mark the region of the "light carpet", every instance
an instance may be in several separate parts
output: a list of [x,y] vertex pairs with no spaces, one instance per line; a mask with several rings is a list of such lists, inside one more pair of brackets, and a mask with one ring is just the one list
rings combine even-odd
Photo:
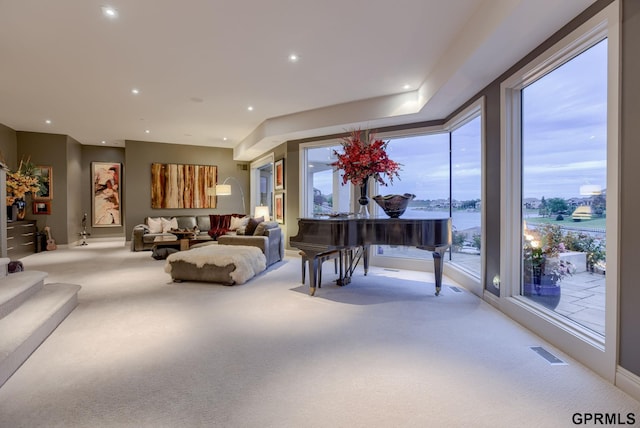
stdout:
[[[311,298],[300,282],[300,259],[292,255],[243,284],[230,287],[203,283],[172,283],[162,261],[152,260],[150,252],[131,253],[123,242],[92,242],[88,245],[32,255],[22,259],[26,269],[49,272],[48,282],[70,282],[82,285],[78,306],[0,390],[0,427],[493,427],[571,427],[574,412],[634,413],[639,425],[640,404],[467,291],[455,292],[446,276],[441,296],[435,298],[432,274],[374,268],[366,278],[359,271],[347,287],[331,285],[332,266],[325,264],[323,287]],[[541,344],[569,364],[552,366],[528,347]]]

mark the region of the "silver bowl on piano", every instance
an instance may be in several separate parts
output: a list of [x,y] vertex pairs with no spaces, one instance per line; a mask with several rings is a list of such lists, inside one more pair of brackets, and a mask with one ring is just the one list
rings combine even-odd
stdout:
[[401,195],[399,194],[394,194],[382,196],[380,195],[373,197],[374,201],[380,206],[389,217],[393,218],[397,218],[401,216],[405,211],[410,201],[416,198],[414,194],[405,193]]

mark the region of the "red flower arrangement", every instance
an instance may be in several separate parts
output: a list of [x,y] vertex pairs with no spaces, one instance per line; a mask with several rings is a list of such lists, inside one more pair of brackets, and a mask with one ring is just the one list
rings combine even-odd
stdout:
[[352,132],[350,136],[343,138],[341,144],[343,148],[343,153],[334,152],[338,159],[330,165],[335,168],[343,171],[342,180],[344,185],[349,181],[355,185],[362,185],[367,181],[369,177],[373,177],[381,185],[388,186],[382,175],[386,175],[388,179],[389,183],[393,183],[393,177],[399,178],[400,164],[390,159],[387,154],[386,149],[389,142],[378,139],[372,134],[365,132],[363,140],[361,130],[357,130]]

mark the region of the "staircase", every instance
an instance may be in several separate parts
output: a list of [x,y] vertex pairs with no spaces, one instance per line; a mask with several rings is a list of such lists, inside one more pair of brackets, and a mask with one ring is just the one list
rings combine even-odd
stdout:
[[25,271],[6,275],[6,269],[9,259],[3,258],[0,262],[0,387],[4,384],[7,380],[66,317],[77,305],[77,294],[81,287],[79,285],[58,283],[44,284],[47,273],[36,271]]

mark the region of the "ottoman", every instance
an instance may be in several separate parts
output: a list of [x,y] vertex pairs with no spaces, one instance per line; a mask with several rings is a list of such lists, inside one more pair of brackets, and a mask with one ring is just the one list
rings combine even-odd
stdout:
[[266,259],[262,251],[258,247],[242,246],[205,245],[192,249],[171,254],[166,258],[165,272],[169,273],[174,281],[197,281],[218,283],[226,285],[242,284],[266,269]]

